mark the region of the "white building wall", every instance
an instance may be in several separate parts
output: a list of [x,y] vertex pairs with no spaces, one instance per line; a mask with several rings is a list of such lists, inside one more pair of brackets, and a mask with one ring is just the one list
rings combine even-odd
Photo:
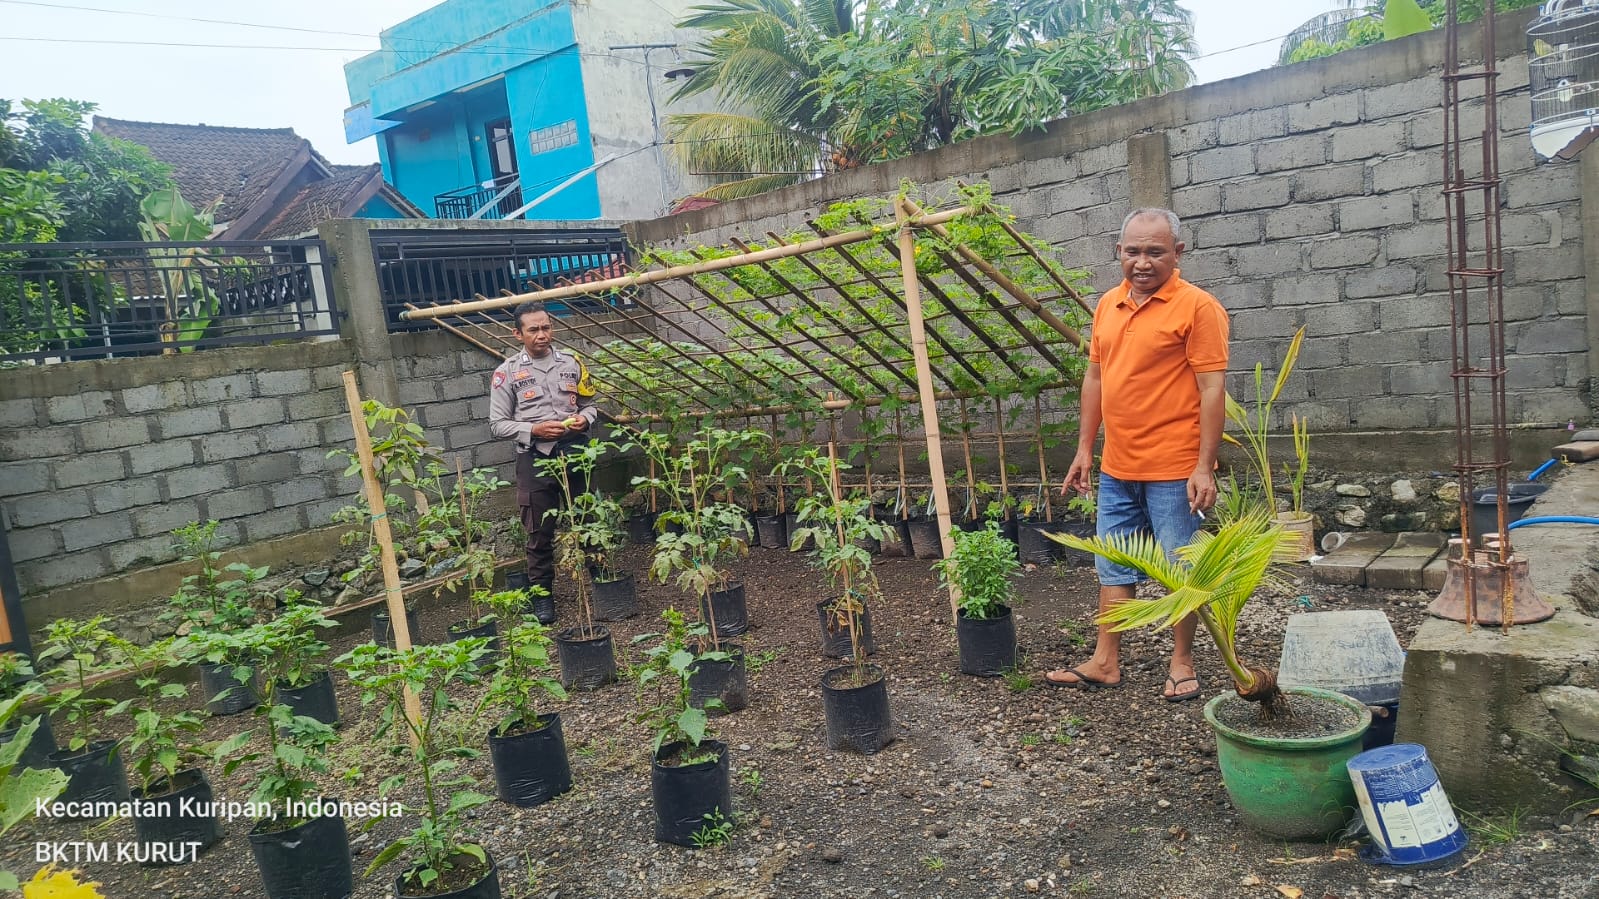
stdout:
[[[711,186],[712,179],[687,175],[672,162],[665,146],[641,150],[659,137],[664,142],[667,117],[673,113],[705,111],[716,107],[716,97],[699,96],[684,104],[669,101],[676,84],[665,79],[665,73],[679,67],[704,32],[677,29],[674,24],[704,0],[571,0],[576,41],[581,51],[585,96],[596,162],[615,152],[620,158],[602,167],[597,174],[603,218],[615,220],[651,219],[664,214],[675,201]],[[648,51],[640,50],[611,50],[615,45],[676,44],[677,48]],[[653,87],[655,110],[653,122],[648,86]]]

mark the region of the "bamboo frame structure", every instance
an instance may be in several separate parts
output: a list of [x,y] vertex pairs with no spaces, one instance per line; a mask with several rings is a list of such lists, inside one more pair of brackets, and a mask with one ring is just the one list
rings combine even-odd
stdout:
[[[867,221],[847,231],[806,221],[807,234],[785,237],[767,230],[764,247],[734,236],[721,251],[691,250],[672,263],[660,252],[641,253],[642,269],[621,276],[512,295],[406,308],[405,320],[430,320],[497,359],[521,349],[506,319],[491,314],[527,302],[562,303],[562,343],[580,352],[601,387],[614,421],[642,428],[676,420],[769,421],[775,447],[810,442],[806,424],[826,415],[834,452],[864,455],[865,473],[839,481],[852,489],[899,489],[899,516],[910,517],[911,490],[931,490],[945,553],[951,552],[952,510],[944,467],[945,441],[964,463],[968,513],[978,494],[977,468],[993,462],[976,447],[997,447],[999,490],[1036,489],[1042,496],[1052,483],[1046,450],[1052,437],[1041,394],[1076,388],[1072,364],[1086,356],[1079,328],[1089,309],[1072,273],[1050,259],[1000,211],[979,198],[933,212],[902,196],[892,201],[893,221]],[[782,511],[790,507],[794,485],[761,476]],[[977,218],[999,224],[984,231],[983,253],[962,241]],[[925,474],[908,469],[906,444],[926,446]],[[939,424],[939,402],[957,403],[959,430]],[[846,410],[860,413],[863,434],[844,434],[838,417]],[[920,433],[907,433],[901,410],[919,406]],[[631,302],[596,310],[593,301],[627,291]],[[1010,469],[1036,455],[1038,476]],[[1046,499],[1040,512],[1047,521],[1054,517]]]

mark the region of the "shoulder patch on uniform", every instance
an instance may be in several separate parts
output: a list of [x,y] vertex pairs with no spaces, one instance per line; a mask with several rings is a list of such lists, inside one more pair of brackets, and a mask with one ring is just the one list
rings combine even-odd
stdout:
[[498,370],[494,372],[491,383],[491,388],[499,388],[506,382],[507,378],[505,372]]

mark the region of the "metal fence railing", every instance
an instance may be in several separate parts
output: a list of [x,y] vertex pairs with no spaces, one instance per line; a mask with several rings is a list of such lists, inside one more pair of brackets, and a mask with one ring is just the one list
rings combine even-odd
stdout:
[[128,242],[32,244],[0,244],[0,362],[47,362],[149,355],[199,348],[338,334],[337,314],[326,264],[328,255],[322,240],[260,242],[156,243]]
[[[455,189],[435,196],[435,217],[439,219],[473,219],[496,220],[501,219],[520,208],[523,203],[519,184],[513,185],[518,176],[512,175],[496,179],[488,187],[473,185]],[[477,214],[480,209],[484,210],[481,214]]]
[[[568,283],[600,280],[625,274],[630,263],[627,239],[619,228],[554,230],[373,230],[370,237],[390,331],[435,329],[434,321],[401,321],[400,314],[408,307],[471,300],[474,296],[495,297],[507,292],[519,295]],[[551,313],[560,316],[579,308],[586,312],[632,306],[631,293],[623,291],[603,297],[573,299],[549,305]],[[495,314],[509,321],[509,310]]]

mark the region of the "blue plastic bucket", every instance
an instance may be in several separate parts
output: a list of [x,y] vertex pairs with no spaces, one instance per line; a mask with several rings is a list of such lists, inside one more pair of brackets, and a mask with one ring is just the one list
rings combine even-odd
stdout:
[[1364,751],[1346,763],[1364,820],[1373,842],[1361,850],[1362,859],[1374,863],[1403,866],[1439,863],[1459,854],[1467,845],[1467,834],[1459,823],[1423,746],[1407,742]]

